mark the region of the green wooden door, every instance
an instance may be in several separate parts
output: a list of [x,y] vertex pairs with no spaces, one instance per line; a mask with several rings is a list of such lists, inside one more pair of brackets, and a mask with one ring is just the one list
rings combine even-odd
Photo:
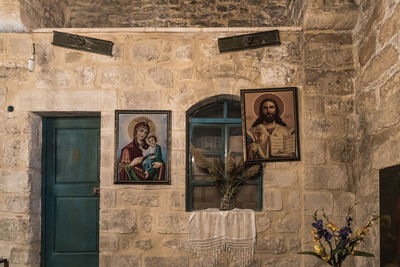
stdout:
[[99,251],[98,247],[99,203],[99,195],[95,192],[99,185],[99,151],[100,137],[99,133],[100,119],[94,118],[43,118],[43,135],[43,164],[43,213],[42,238],[43,242],[42,249],[42,266],[51,267],[93,267],[98,266]]

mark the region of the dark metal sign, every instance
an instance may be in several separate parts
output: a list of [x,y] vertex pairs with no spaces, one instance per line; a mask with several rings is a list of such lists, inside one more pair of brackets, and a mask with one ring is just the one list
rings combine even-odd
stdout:
[[274,30],[270,31],[260,32],[256,33],[230,37],[220,38],[218,40],[218,45],[220,53],[233,51],[237,51],[256,48],[267,46],[271,45],[280,44],[280,38],[278,30]]
[[52,44],[58,46],[90,52],[111,56],[112,56],[112,52],[113,42],[94,38],[88,37],[72,34],[54,31],[53,40]]

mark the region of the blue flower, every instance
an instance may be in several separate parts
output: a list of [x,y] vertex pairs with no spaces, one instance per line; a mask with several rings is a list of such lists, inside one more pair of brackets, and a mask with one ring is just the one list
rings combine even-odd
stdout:
[[320,219],[316,222],[318,223],[312,223],[312,226],[316,228],[318,230],[322,230],[323,226],[323,222],[322,219]]

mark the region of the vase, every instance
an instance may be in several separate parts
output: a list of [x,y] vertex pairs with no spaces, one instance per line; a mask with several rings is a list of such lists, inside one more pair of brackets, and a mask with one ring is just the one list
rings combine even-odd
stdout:
[[235,200],[232,196],[228,195],[224,195],[222,199],[221,198],[220,206],[220,210],[230,210],[235,208]]

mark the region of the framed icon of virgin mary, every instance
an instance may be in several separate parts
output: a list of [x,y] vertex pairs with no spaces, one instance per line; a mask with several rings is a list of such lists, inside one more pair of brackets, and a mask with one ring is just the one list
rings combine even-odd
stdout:
[[170,149],[171,127],[171,111],[128,110],[115,110],[115,160],[114,183],[134,183],[144,184],[148,183],[161,184],[170,184]]

